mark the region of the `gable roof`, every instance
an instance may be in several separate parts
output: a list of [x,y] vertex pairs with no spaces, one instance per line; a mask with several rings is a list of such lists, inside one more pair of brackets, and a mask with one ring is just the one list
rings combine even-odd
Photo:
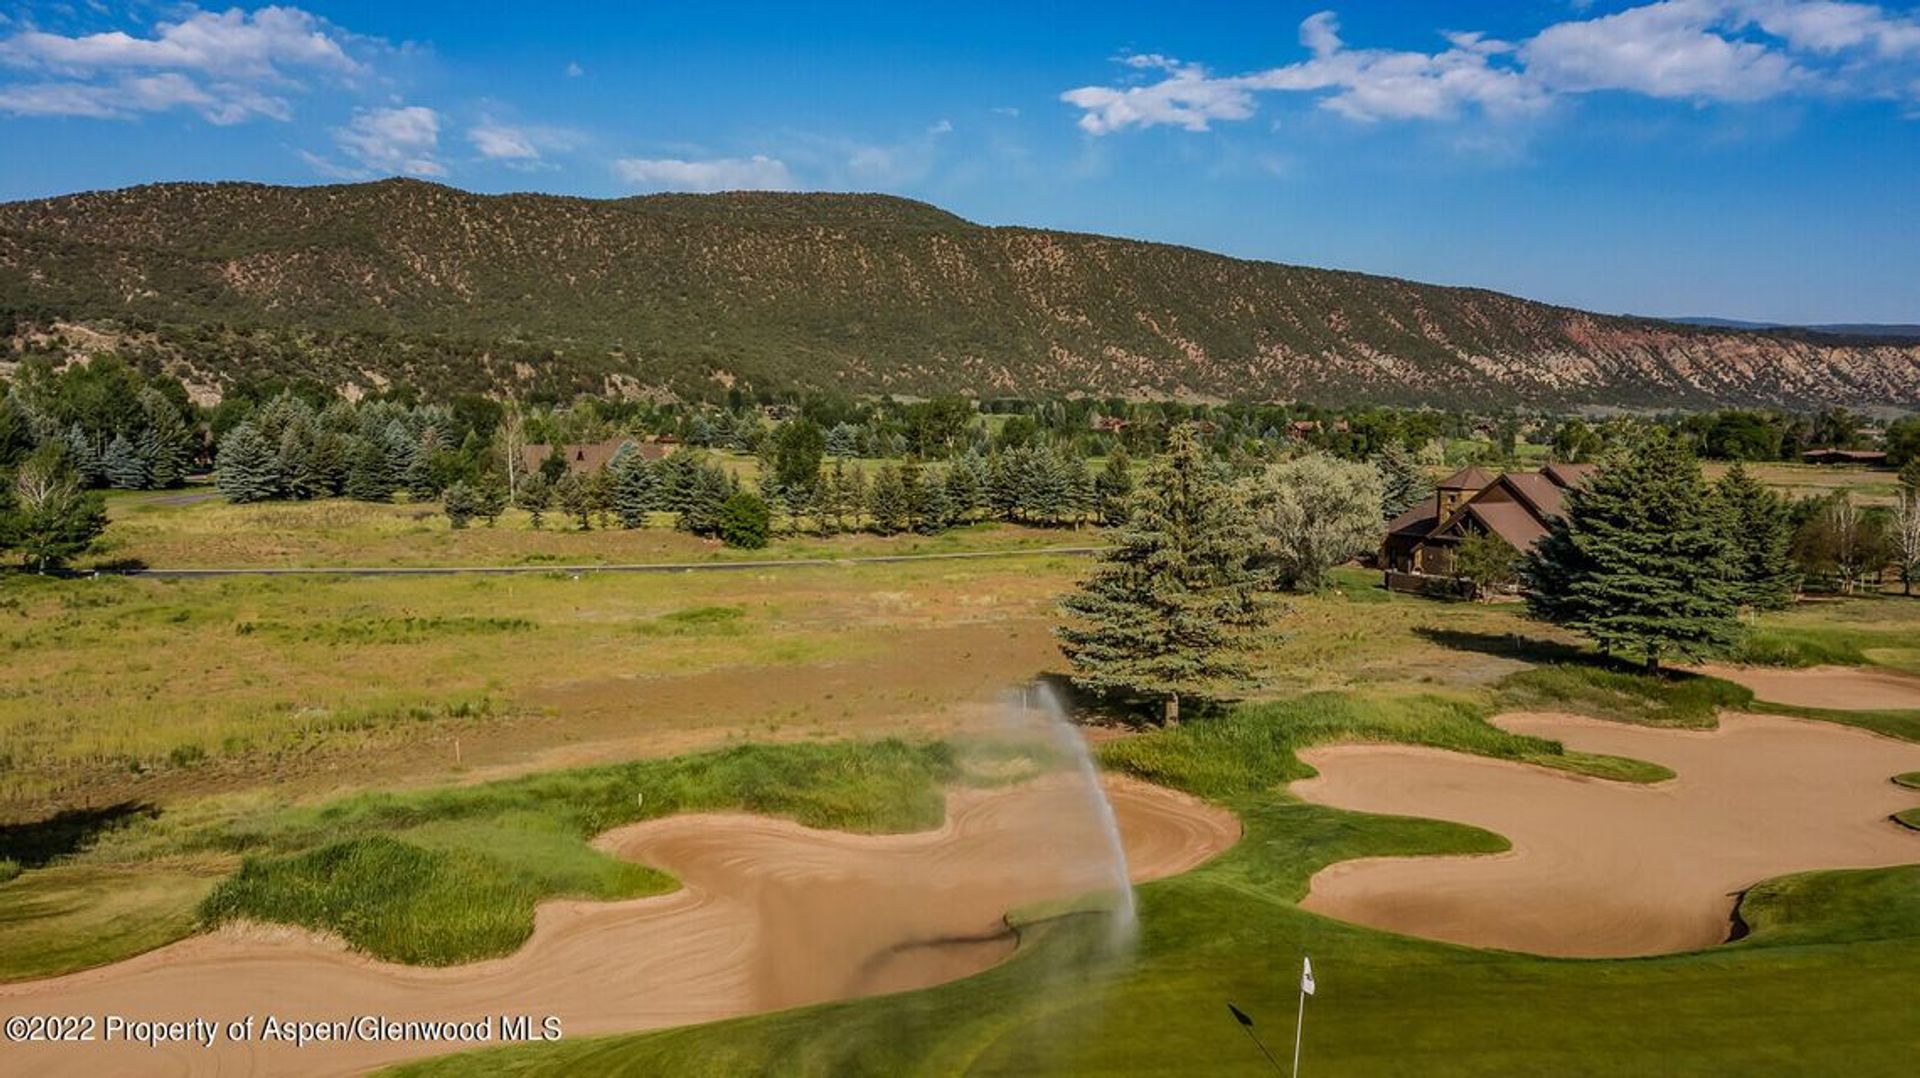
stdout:
[[1387,527],[1387,535],[1416,534],[1424,534],[1432,530],[1432,526],[1437,522],[1438,511],[1435,498],[1424,498],[1391,521]]
[[1542,468],[1540,473],[1560,487],[1568,489],[1579,489],[1598,471],[1598,465],[1590,463],[1566,463],[1554,462]]
[[1514,502],[1475,502],[1462,509],[1462,514],[1477,520],[1487,531],[1498,536],[1517,550],[1523,553],[1548,532],[1541,518],[1529,510],[1527,506]]
[[1555,516],[1562,511],[1565,489],[1541,473],[1511,473],[1501,476],[1497,483],[1508,487],[1539,516]]
[[1436,484],[1438,490],[1480,490],[1494,481],[1494,475],[1476,466],[1469,466],[1454,473]]

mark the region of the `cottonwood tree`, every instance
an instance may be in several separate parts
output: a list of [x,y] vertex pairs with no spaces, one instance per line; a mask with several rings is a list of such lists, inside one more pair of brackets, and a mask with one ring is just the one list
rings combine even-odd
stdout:
[[1243,499],[1201,447],[1193,427],[1181,424],[1171,432],[1167,454],[1154,465],[1130,505],[1127,521],[1086,577],[1060,604],[1067,620],[1055,630],[1077,684],[1092,690],[1163,699],[1165,720],[1178,721],[1181,697],[1200,695],[1247,676],[1244,655],[1247,633],[1263,622],[1269,609],[1251,561],[1261,542]]
[[1688,448],[1663,431],[1643,435],[1629,450],[1614,455],[1584,487],[1568,492],[1564,512],[1550,520],[1548,534],[1532,547],[1521,568],[1531,614],[1588,636],[1610,655],[1638,655],[1651,673],[1667,658],[1700,659],[1724,650],[1735,642],[1740,632],[1733,552],[1721,511]]
[[1799,588],[1799,575],[1792,558],[1793,529],[1790,510],[1784,499],[1751,477],[1738,462],[1714,486],[1713,493],[1724,513],[1732,555],[1734,594],[1740,604],[1757,610],[1778,610],[1791,604]]
[[1903,486],[1898,495],[1896,505],[1890,519],[1889,538],[1893,560],[1900,574],[1903,594],[1912,596],[1915,577],[1920,575],[1920,491],[1911,486]]
[[1312,590],[1322,587],[1331,568],[1376,547],[1380,538],[1382,488],[1379,471],[1370,464],[1340,460],[1318,452],[1270,466],[1254,480],[1249,496],[1257,527],[1264,541],[1260,559],[1278,587]]
[[107,524],[104,502],[99,494],[84,489],[56,443],[37,451],[21,464],[12,481],[10,495],[4,508],[0,508],[0,547],[20,551],[35,570],[44,574],[89,549]]

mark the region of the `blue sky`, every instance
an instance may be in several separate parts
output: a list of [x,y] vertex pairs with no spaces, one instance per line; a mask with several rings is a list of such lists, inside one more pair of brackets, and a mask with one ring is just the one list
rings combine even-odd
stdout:
[[321,2],[266,8],[153,3],[0,3],[0,200],[176,179],[316,183],[408,173],[478,191],[534,190],[591,196],[747,187],[883,191],[929,200],[979,222],[1069,228],[1175,242],[1245,256],[1475,285],[1597,310],[1778,320],[1920,322],[1920,16],[1911,5],[1794,0],[1233,3],[808,4]]

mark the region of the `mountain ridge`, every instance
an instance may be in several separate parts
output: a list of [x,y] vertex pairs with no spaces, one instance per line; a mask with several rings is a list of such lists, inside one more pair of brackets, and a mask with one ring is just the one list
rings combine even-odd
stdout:
[[539,194],[482,195],[420,180],[297,187],[247,183],[155,184],[0,204],[0,307],[22,322],[126,327],[156,363],[183,365],[208,382],[297,373],[343,388],[415,380],[436,391],[499,391],[530,384],[608,392],[701,395],[731,387],[1003,396],[1047,393],[1492,406],[1912,405],[1920,402],[1920,342],[1708,327],[1586,312],[1478,289],[1222,256],[1190,247],[1055,230],[976,224],[931,204],[889,195],[746,192],[590,198]]

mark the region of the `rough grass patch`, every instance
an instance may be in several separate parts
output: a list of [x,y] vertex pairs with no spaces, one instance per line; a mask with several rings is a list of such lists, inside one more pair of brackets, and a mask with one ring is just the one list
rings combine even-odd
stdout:
[[23,870],[22,866],[15,860],[0,857],[0,884],[5,884],[19,877]]
[[747,612],[744,606],[706,605],[677,610],[637,624],[633,629],[643,636],[712,636],[737,635],[744,631]]
[[263,635],[289,642],[349,645],[356,644],[413,644],[433,637],[491,635],[532,631],[538,626],[530,619],[457,616],[451,617],[364,618],[302,623],[270,620],[243,621],[236,624],[235,633],[242,636]]
[[1752,691],[1723,679],[1680,673],[1648,674],[1589,663],[1557,663],[1514,673],[1500,682],[1501,701],[1509,707],[1542,710],[1564,710],[1590,716],[1660,726],[1713,728],[1719,711],[1750,708],[1755,700]]

